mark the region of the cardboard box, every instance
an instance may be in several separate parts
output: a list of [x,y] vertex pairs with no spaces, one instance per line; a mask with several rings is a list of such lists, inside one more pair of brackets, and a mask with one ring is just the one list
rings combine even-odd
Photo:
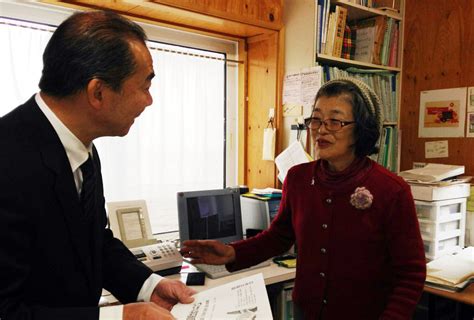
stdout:
[[450,199],[463,198],[467,198],[470,193],[470,184],[466,183],[462,183],[460,184],[456,184],[445,186],[436,186],[414,185],[410,185],[412,193],[414,199],[418,200],[429,201],[434,201]]

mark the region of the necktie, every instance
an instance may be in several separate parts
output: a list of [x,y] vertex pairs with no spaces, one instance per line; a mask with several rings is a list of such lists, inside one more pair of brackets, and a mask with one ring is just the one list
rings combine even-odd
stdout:
[[87,161],[83,163],[80,167],[82,172],[83,179],[81,192],[80,196],[80,200],[83,211],[85,217],[93,217],[95,210],[95,200],[96,178],[95,165],[90,154]]

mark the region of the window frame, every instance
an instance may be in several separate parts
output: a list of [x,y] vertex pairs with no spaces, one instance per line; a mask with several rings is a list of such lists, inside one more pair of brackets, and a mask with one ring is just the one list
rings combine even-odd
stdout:
[[[224,163],[225,171],[223,175],[225,179],[223,187],[238,185],[239,171],[239,143],[238,139],[239,117],[238,103],[239,89],[239,67],[237,63],[233,62],[227,62],[225,72],[226,79],[225,88],[225,98],[224,125],[225,129],[224,142],[225,148]],[[227,60],[238,61],[239,43],[238,38],[220,38],[196,32],[187,31],[168,25],[165,26],[141,21],[132,17],[128,17],[143,27],[150,41],[154,41],[164,43],[210,51],[224,53]],[[38,23],[54,27],[58,26],[59,24],[76,10],[66,7],[60,7],[45,3],[25,2],[0,2],[0,7],[1,17],[10,18]]]

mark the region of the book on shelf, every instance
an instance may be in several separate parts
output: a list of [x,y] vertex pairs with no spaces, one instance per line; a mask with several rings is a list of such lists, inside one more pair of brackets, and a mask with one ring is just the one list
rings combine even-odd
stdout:
[[394,19],[389,17],[386,21],[387,25],[386,26],[383,40],[380,55],[380,64],[384,65],[388,65],[389,56],[389,52],[391,44],[392,34],[393,30],[393,26],[395,22]]
[[363,29],[370,28],[374,28],[374,30],[366,31],[367,35],[364,37],[371,36],[366,39],[367,43],[371,42],[370,47],[372,51],[370,54],[370,60],[358,60],[362,61],[381,65],[381,52],[384,40],[385,32],[387,25],[387,16],[376,16],[358,21],[357,20],[354,26],[357,30],[356,41],[356,61],[358,53],[357,55],[358,50],[357,45],[360,42],[359,35],[363,36],[364,34]]
[[334,44],[334,37],[336,26],[337,21],[336,20],[336,15],[334,11],[329,14],[329,18],[327,32],[325,48],[325,52],[323,52],[327,55],[332,55],[332,52]]
[[341,58],[347,59],[354,60],[355,56],[356,40],[356,31],[347,24],[346,23],[345,29],[343,43],[341,55]]
[[388,66],[392,67],[396,67],[397,66],[398,52],[399,30],[399,24],[395,23],[393,27],[392,38],[390,42],[390,50],[389,57]]
[[373,61],[374,48],[375,40],[375,26],[371,26],[360,28],[362,27],[354,27],[356,35],[355,46],[354,60],[370,63]]
[[412,169],[400,172],[399,175],[400,176],[409,182],[411,181],[426,182],[433,182],[440,181],[460,175],[464,174],[465,169],[464,165],[451,165],[430,163],[425,166],[421,168]]
[[340,6],[335,6],[335,18],[336,22],[335,27],[333,41],[333,49],[331,55],[335,57],[341,57],[342,50],[344,39],[344,34],[347,16],[347,9]]
[[387,25],[387,17],[385,16],[378,16],[371,19],[375,19],[376,33],[374,46],[374,50],[373,59],[372,63],[377,64],[382,64],[381,61],[382,49],[386,33]]
[[330,0],[318,0],[318,5],[322,6],[320,17],[321,15],[320,28],[320,33],[319,38],[320,36],[320,42],[319,49],[318,53],[324,54],[326,51],[327,36],[328,30],[329,19],[330,9]]
[[446,255],[431,261],[427,265],[426,285],[432,287],[453,292],[460,291],[466,287],[471,283],[474,282],[474,247],[468,247],[456,254]]

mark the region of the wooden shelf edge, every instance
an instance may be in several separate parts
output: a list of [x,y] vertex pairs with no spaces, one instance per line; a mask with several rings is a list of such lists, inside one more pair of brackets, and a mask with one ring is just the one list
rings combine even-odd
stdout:
[[373,69],[377,69],[396,72],[401,72],[401,68],[397,67],[393,67],[363,62],[336,57],[323,54],[318,54],[316,59],[317,63],[318,61],[331,62],[338,64],[342,64],[361,67]]
[[353,3],[343,0],[338,0],[331,2],[334,4],[343,6],[347,8],[351,8],[358,11],[363,12],[364,12],[375,15],[382,15],[393,18],[393,19],[401,21],[402,19],[402,15],[398,12],[392,12],[392,10],[384,10],[376,8],[371,8],[361,5]]

